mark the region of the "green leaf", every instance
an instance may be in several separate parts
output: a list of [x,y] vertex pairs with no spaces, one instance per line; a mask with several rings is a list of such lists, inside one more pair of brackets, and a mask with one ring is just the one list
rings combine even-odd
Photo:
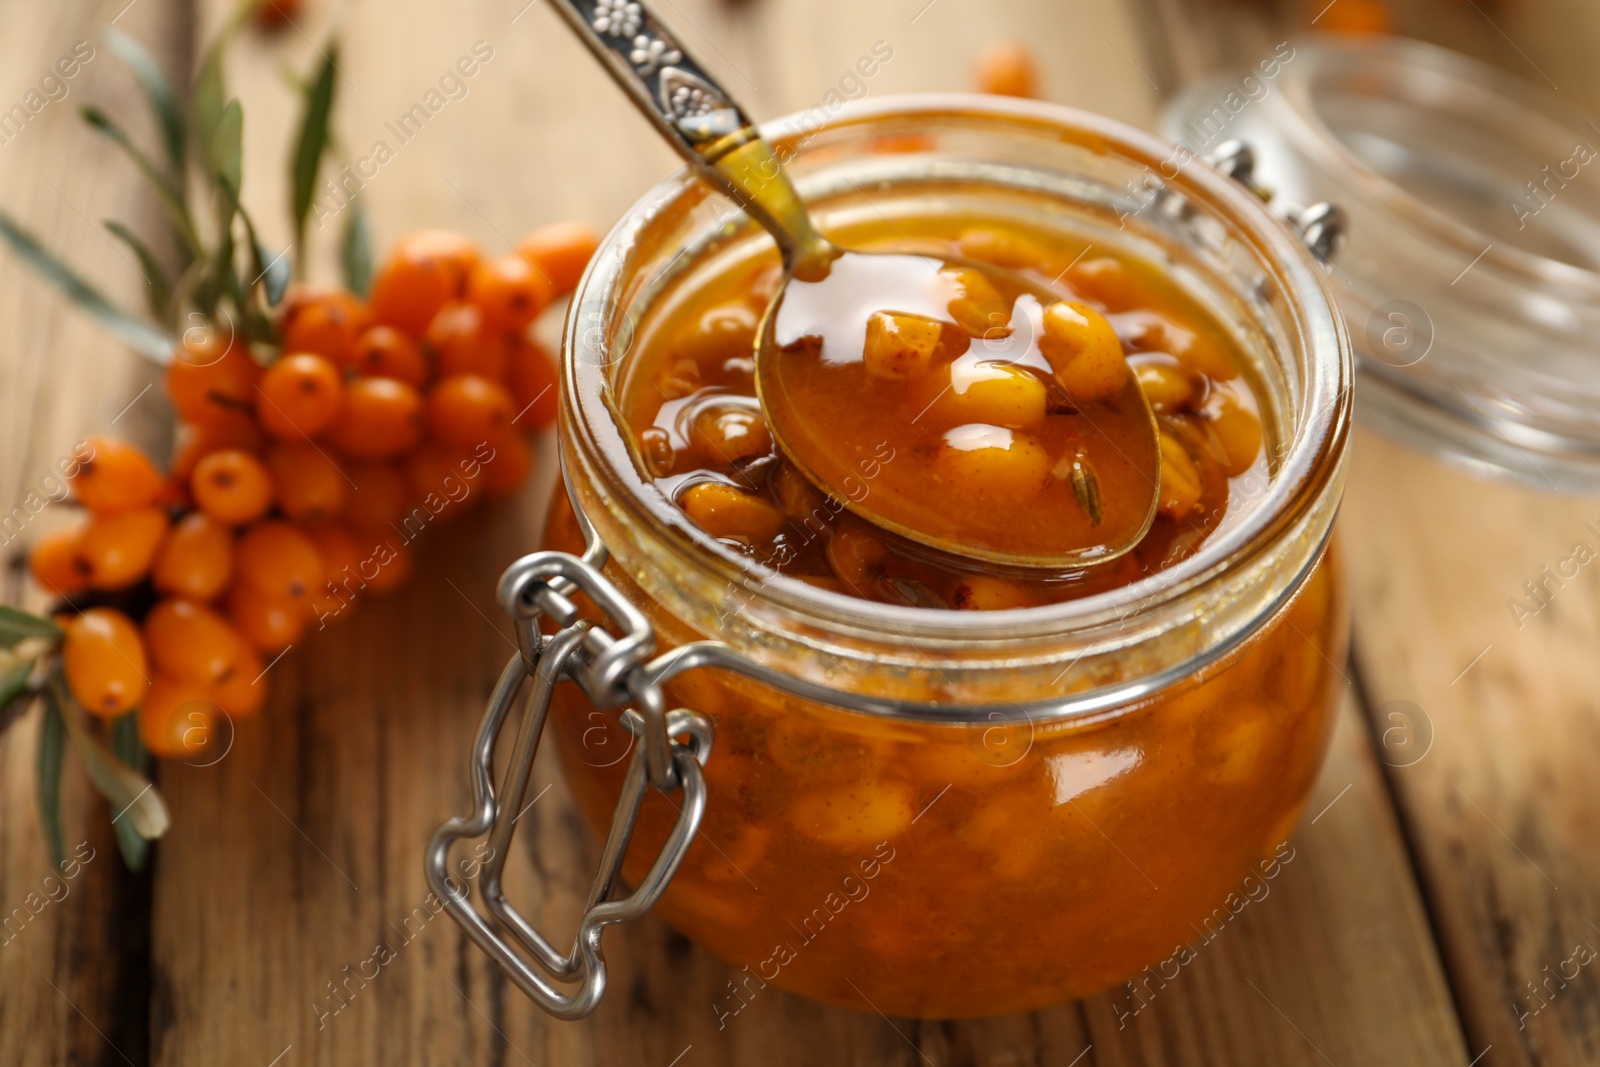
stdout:
[[322,158],[330,145],[329,120],[335,97],[338,45],[335,40],[327,46],[322,65],[304,92],[304,109],[291,165],[291,208],[296,248],[301,250],[299,258],[302,265],[307,259],[303,250],[306,220],[314,197],[316,178]]
[[228,101],[221,113],[209,145],[208,162],[218,183],[237,198],[242,190],[242,104],[235,98]]
[[34,658],[26,657],[0,672],[0,722],[5,721],[7,710],[13,702],[30,692],[30,683],[36,664]]
[[55,640],[62,637],[62,631],[52,620],[26,612],[12,606],[0,604],[0,648],[10,648],[27,639],[36,638]]
[[207,159],[227,101],[225,70],[226,49],[233,35],[252,13],[255,4],[247,0],[239,4],[199,59],[190,96],[190,115],[197,153],[200,158]]
[[136,165],[153,187],[177,235],[191,255],[199,256],[202,251],[198,235],[184,199],[182,190],[175,185],[173,179],[159,170],[149,159],[128,137],[126,133],[101,110],[91,105],[80,108],[80,114],[87,123],[122,149]]
[[60,787],[65,748],[65,730],[64,719],[54,692],[47,688],[45,692],[44,710],[40,726],[36,768],[36,799],[41,832],[56,870],[60,870],[64,862],[64,850],[60,806]]
[[[148,768],[148,756],[140,740],[136,713],[129,713],[113,721],[111,728],[111,749],[114,755],[125,764],[143,773]],[[144,868],[150,849],[150,844],[127,819],[119,819],[113,823],[120,851],[129,870],[137,872]]]
[[293,257],[286,252],[273,256],[271,250],[257,240],[255,244],[257,264],[263,264],[258,281],[264,282],[267,301],[270,306],[276,306],[282,301],[291,279],[293,268]]
[[341,265],[345,285],[351,291],[364,298],[370,289],[374,260],[371,233],[362,200],[357,196],[350,205],[341,245]]
[[203,57],[198,68],[190,99],[191,123],[197,151],[204,157],[213,141],[226,99],[223,63],[223,40],[219,39]]
[[166,322],[169,312],[170,287],[164,271],[149,247],[123,224],[113,219],[105,219],[102,223],[106,229],[130,248],[139,260],[147,282],[147,305],[153,317],[159,322]]
[[37,240],[21,228],[4,212],[0,210],[0,235],[41,274],[63,291],[68,298],[97,319],[115,335],[145,356],[160,364],[170,362],[174,340],[160,328],[146,319],[129,313],[115,306],[96,289],[44,248]]
[[160,838],[170,826],[170,816],[162,798],[148,778],[120,760],[102,743],[65,711],[70,699],[58,674],[51,678],[50,690],[63,709],[62,717],[69,742],[81,761],[92,784],[111,803],[114,825],[127,821],[138,835],[148,840]]
[[183,174],[185,153],[183,123],[172,86],[162,70],[147,50],[133,38],[114,28],[108,28],[103,35],[105,42],[132,70],[142,89],[160,128],[171,171],[175,175]]

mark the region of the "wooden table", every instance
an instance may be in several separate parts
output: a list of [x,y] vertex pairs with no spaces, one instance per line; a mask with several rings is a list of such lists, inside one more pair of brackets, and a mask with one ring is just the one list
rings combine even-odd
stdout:
[[[272,701],[219,766],[160,770],[175,824],[143,877],[123,871],[100,802],[74,769],[66,785],[66,834],[95,852],[69,889],[0,949],[0,1064],[554,1064],[1173,1065],[1261,1064],[1550,1065],[1600,1062],[1600,969],[1567,962],[1600,946],[1600,584],[1588,568],[1519,629],[1506,600],[1591,533],[1600,503],[1476,481],[1368,433],[1359,435],[1341,531],[1355,607],[1355,652],[1334,749],[1293,843],[1299,857],[1191,968],[1135,1017],[1118,1022],[1119,993],[1024,1016],[965,1023],[916,1022],[830,1009],[774,991],[720,1033],[711,1008],[729,969],[652,920],[609,935],[612,993],[592,1019],[554,1024],[521,998],[449,922],[431,922],[320,1028],[317,1003],[425,900],[419,849],[441,816],[465,809],[465,749],[507,645],[492,608],[492,584],[505,562],[535,545],[552,471],[550,446],[536,484],[476,522],[430,532],[413,585],[391,605],[302,643],[273,672]],[[342,28],[340,132],[358,155],[479,40],[494,58],[366,188],[381,244],[423,224],[458,228],[495,250],[535,224],[570,216],[604,227],[673,161],[543,6],[525,1],[351,3],[335,13],[314,0],[297,28],[235,49],[232,86],[246,100],[247,199],[264,220],[283,217],[282,148],[297,111],[279,68],[307,69],[334,18]],[[996,35],[1024,37],[1046,61],[1046,95],[1145,125],[1176,81],[1249,55],[1309,17],[1302,6],[1163,0],[802,2],[661,0],[694,47],[762,115],[810,107],[879,39],[895,52],[867,87],[872,94],[962,87],[974,48]],[[8,107],[79,39],[98,50],[59,100],[0,148],[2,202],[130,303],[139,283],[95,221],[156,214],[125,163],[75,121],[73,107],[90,100],[126,111],[132,83],[97,36],[111,22],[145,40],[180,81],[224,11],[216,2],[64,0],[12,7],[0,38],[0,104]],[[163,448],[169,420],[151,369],[71,311],[10,255],[0,255],[0,501],[20,500],[83,433],[112,431]],[[1535,62],[1581,105],[1600,87],[1591,65],[1600,19],[1591,4],[1402,3],[1401,29],[1448,42],[1527,74]],[[49,867],[32,814],[35,712],[0,737],[0,910],[39,889]],[[540,921],[570,921],[595,851],[557,787],[533,809],[546,864],[519,850],[510,873],[548,898]],[[12,567],[4,598],[39,603]],[[316,269],[333,277],[326,233]]]

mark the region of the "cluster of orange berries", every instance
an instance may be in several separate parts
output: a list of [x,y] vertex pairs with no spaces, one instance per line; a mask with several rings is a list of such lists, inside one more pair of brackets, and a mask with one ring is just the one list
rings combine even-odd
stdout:
[[28,565],[41,587],[68,602],[83,592],[133,590],[147,580],[157,599],[139,625],[123,611],[96,605],[63,620],[62,671],[75,698],[90,712],[110,720],[136,710],[144,747],[160,757],[192,754],[206,743],[216,708],[233,718],[252,714],[262,705],[264,659],[290,646],[313,621],[325,626],[360,594],[390,592],[409,576],[408,523],[435,518],[481,488],[489,495],[506,495],[522,484],[533,458],[524,437],[554,420],[557,368],[529,331],[538,313],[575,287],[597,241],[581,224],[559,224],[535,231],[507,256],[487,259],[461,235],[429,230],[403,238],[374,278],[369,301],[343,290],[300,291],[287,298],[280,322],[281,356],[263,368],[242,343],[210,336],[185,339],[166,372],[166,387],[181,424],[168,474],[126,441],[91,437],[69,482],[87,517],[36,541]]

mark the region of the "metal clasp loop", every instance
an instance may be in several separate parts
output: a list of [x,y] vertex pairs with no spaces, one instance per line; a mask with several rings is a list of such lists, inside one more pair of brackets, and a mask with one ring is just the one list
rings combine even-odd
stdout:
[[[1279,213],[1300,235],[1307,248],[1323,263],[1329,263],[1344,245],[1348,227],[1348,217],[1342,208],[1325,201],[1305,207],[1285,202],[1274,205]],[[1241,183],[1266,202],[1272,203],[1274,196],[1273,192],[1258,185],[1254,182],[1255,154],[1250,145],[1240,140],[1234,139],[1225,142],[1204,158],[1219,172]]]
[[[646,667],[655,641],[649,621],[599,572],[599,553],[536,552],[517,561],[504,573],[499,586],[500,604],[517,625],[521,650],[505,667],[490,699],[471,751],[472,813],[446,821],[433,835],[425,855],[425,876],[447,912],[525,994],[557,1018],[576,1019],[592,1013],[604,991],[607,976],[599,942],[605,926],[641,916],[654,905],[683,859],[701,822],[707,798],[702,768],[710,754],[714,731],[711,720],[696,710],[667,710],[659,682]],[[525,796],[555,686],[564,679],[576,682],[599,707],[625,707],[620,721],[641,743],[635,746],[573,944],[560,952],[519,913],[503,893],[502,876],[516,825],[526,811]],[[677,821],[652,866],[630,894],[616,899],[613,893],[647,788],[651,783],[664,792],[682,791]],[[485,837],[490,848],[478,883],[486,911],[472,907],[469,887],[451,878],[450,850],[458,840]],[[512,705],[525,683],[530,683],[512,754],[498,792],[493,783],[493,752]],[[579,614],[570,592],[586,593],[621,632],[617,636]],[[545,638],[537,627],[542,615],[556,620],[561,629]],[[556,987],[556,981],[575,985],[570,992]]]

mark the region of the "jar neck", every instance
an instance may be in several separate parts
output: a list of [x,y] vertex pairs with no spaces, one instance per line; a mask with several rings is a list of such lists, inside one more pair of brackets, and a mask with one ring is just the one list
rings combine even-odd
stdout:
[[[1349,351],[1319,271],[1292,233],[1243,191],[1199,161],[1176,163],[1170,146],[1106,119],[1043,105],[943,96],[890,99],[847,110],[821,127],[787,119],[767,130],[807,198],[823,202],[830,186],[912,189],[933,174],[1033,186],[1104,232],[1099,239],[1166,251],[1175,272],[1249,332],[1280,428],[1270,478],[1243,496],[1238,515],[1183,562],[1120,589],[1046,607],[978,613],[909,608],[843,596],[782,576],[730,551],[699,530],[640,472],[613,396],[637,323],[675,271],[729,243],[729,207],[681,174],[648,193],[606,238],[571,305],[563,349],[562,462],[570,493],[611,553],[615,568],[689,632],[725,642],[734,653],[773,671],[830,688],[847,707],[868,694],[880,713],[962,718],[987,705],[1027,705],[1048,718],[1090,715],[1136,702],[1228,655],[1291,598],[1322,553],[1339,499],[1349,426]],[[931,158],[881,153],[875,147],[910,132],[932,145]],[[1153,180],[1163,192],[1145,196]]]

